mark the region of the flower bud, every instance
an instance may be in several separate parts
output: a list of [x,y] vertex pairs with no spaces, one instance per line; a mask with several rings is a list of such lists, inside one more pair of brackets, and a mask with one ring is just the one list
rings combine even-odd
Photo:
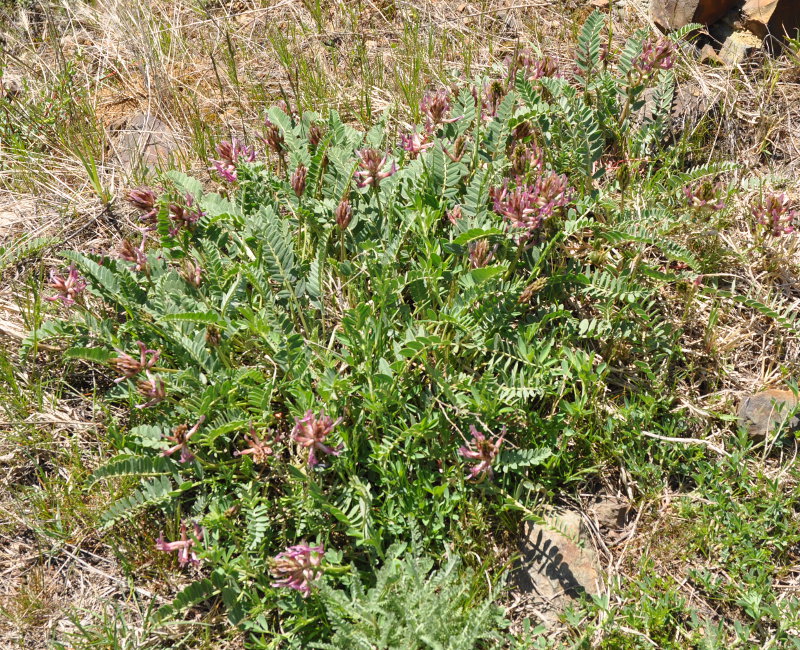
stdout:
[[324,133],[322,127],[314,123],[309,129],[308,136],[308,140],[311,146],[316,149],[324,136]]
[[295,194],[298,198],[302,196],[306,187],[307,169],[303,164],[299,164],[291,178],[291,186]]
[[342,231],[346,230],[350,223],[352,216],[352,208],[349,200],[345,198],[339,204],[335,212],[335,217],[337,224]]

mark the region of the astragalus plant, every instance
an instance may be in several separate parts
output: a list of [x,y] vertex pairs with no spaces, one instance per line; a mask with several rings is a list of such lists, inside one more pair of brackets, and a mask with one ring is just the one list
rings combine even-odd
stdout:
[[[93,482],[134,475],[141,484],[104,515],[107,527],[137,516],[154,530],[149,553],[179,551],[174,570],[194,571],[197,578],[160,616],[179,616],[181,608],[209,599],[222,599],[232,623],[246,630],[255,645],[329,643],[334,621],[338,636],[357,633],[328,615],[346,602],[330,595],[343,584],[371,584],[391,545],[415,541],[415,548],[433,563],[452,553],[499,581],[521,517],[536,517],[538,505],[610,466],[640,443],[642,429],[676,431],[669,403],[636,398],[642,387],[655,392],[677,380],[670,363],[680,356],[673,316],[661,290],[667,286],[690,287],[703,269],[690,251],[667,236],[687,204],[683,189],[720,173],[713,167],[685,172],[682,155],[668,144],[666,124],[674,86],[672,42],[633,37],[620,53],[604,50],[603,19],[595,13],[582,30],[574,68],[521,52],[497,75],[429,92],[419,108],[422,123],[397,128],[380,122],[366,134],[344,123],[338,116],[270,109],[260,140],[220,143],[208,177],[218,190],[177,172],[167,173],[158,188],[137,188],[129,197],[141,215],[140,232],[118,250],[100,256],[66,252],[64,268],[54,269],[52,295],[64,302],[61,315],[30,336],[28,349],[45,340],[65,346],[65,357],[85,359],[109,378],[106,400],[130,406],[130,421],[119,422],[119,454],[93,473]],[[643,111],[647,88],[654,88],[651,110]]]

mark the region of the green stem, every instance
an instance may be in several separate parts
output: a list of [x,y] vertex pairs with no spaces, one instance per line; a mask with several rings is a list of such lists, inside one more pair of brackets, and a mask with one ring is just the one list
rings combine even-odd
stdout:
[[507,272],[506,276],[506,280],[510,280],[515,272],[520,258],[524,249],[524,240],[519,242],[514,258]]
[[379,215],[382,219],[383,215],[383,209],[380,197],[379,189],[377,184],[373,184],[373,192],[377,203]]

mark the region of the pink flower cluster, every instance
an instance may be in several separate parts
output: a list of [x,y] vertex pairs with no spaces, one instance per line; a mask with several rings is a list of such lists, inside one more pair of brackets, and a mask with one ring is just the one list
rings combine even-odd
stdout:
[[215,170],[222,179],[230,183],[237,182],[237,175],[236,166],[241,162],[254,162],[256,158],[256,152],[254,148],[248,147],[236,138],[233,138],[231,142],[225,141],[220,142],[216,147],[217,154],[219,155],[219,160],[212,160],[212,166],[209,170]]
[[420,111],[425,117],[426,121],[425,128],[428,133],[432,133],[439,125],[451,123],[456,121],[461,118],[449,118],[448,116],[451,110],[450,94],[445,90],[441,90],[434,92],[426,92],[420,103]]
[[186,523],[181,521],[180,531],[181,535],[180,540],[166,543],[163,537],[163,533],[159,535],[155,545],[157,550],[165,552],[177,552],[179,564],[183,566],[189,563],[197,565],[201,562],[193,548],[203,540],[203,531],[201,527],[195,523],[193,527],[194,536],[189,538]]
[[390,166],[388,156],[375,149],[368,148],[359,150],[356,153],[359,159],[359,169],[355,174],[359,188],[371,186],[377,188],[381,181],[393,175],[398,170],[394,161],[392,161]]
[[285,143],[283,135],[279,127],[268,119],[265,119],[265,134],[263,139],[268,149],[282,157],[285,149]]
[[557,61],[548,55],[541,57],[537,57],[534,53],[529,50],[522,50],[517,56],[510,68],[512,79],[517,69],[521,69],[526,79],[530,81],[534,81],[544,78],[551,78],[559,75],[559,67]]
[[166,398],[166,387],[163,379],[147,370],[145,371],[147,380],[140,380],[137,384],[137,388],[139,393],[149,401],[135,406],[139,409],[148,408],[154,406],[162,401]]
[[185,204],[172,203],[169,207],[169,216],[173,223],[173,227],[169,231],[170,235],[176,236],[183,227],[192,227],[205,214],[199,207],[195,206],[195,201],[193,195],[185,194]]
[[709,182],[703,182],[693,186],[687,186],[682,189],[687,201],[688,206],[693,209],[700,210],[718,211],[724,209],[725,204],[720,195],[724,189],[723,183],[719,182],[713,184]]
[[404,150],[409,153],[411,158],[415,158],[421,153],[432,147],[434,143],[429,140],[429,134],[427,130],[420,132],[415,132],[407,134],[402,134],[399,136],[400,140],[400,147]]
[[147,270],[148,262],[145,251],[145,247],[147,236],[147,231],[144,231],[140,245],[137,248],[129,239],[123,239],[119,246],[118,251],[119,258],[125,261],[132,263],[135,271],[140,272]]
[[492,247],[486,239],[482,239],[470,243],[469,248],[469,254],[470,266],[474,269],[486,267],[492,261],[497,246]]
[[305,190],[308,170],[303,164],[300,164],[292,175],[290,181],[291,186],[295,194],[298,198],[301,197]]
[[322,574],[321,564],[325,553],[323,546],[310,546],[305,543],[297,545],[291,546],[273,558],[271,572],[276,581],[270,585],[279,589],[285,587],[299,591],[305,599],[311,593],[311,583],[320,578]]
[[522,184],[510,189],[507,181],[499,188],[493,188],[494,211],[507,219],[511,227],[519,231],[518,242],[530,240],[541,227],[544,220],[569,204],[572,193],[565,175],[559,175],[551,171],[539,175],[532,185]]
[[239,456],[250,455],[254,463],[259,464],[266,464],[270,458],[274,453],[272,440],[267,437],[261,438],[257,436],[253,425],[251,423],[249,432],[249,436],[245,436],[245,441],[248,445],[247,449],[234,452],[234,456]]
[[138,361],[130,355],[120,350],[116,350],[119,356],[109,359],[109,363],[124,376],[114,379],[114,383],[120,383],[126,380],[134,377],[140,373],[148,371],[155,365],[161,353],[160,351],[147,349],[147,346],[141,341],[136,341],[136,344],[139,348],[140,353]]
[[752,204],[751,210],[758,223],[771,235],[776,237],[794,232],[796,219],[800,216],[797,210],[789,210],[789,200],[785,193],[769,193],[765,196],[761,197]]
[[415,158],[420,154],[433,146],[432,137],[439,126],[459,121],[460,117],[452,118],[448,117],[451,110],[450,92],[443,89],[438,91],[425,93],[419,104],[420,111],[426,120],[422,131],[400,135],[400,147],[409,153],[411,158]]
[[511,156],[511,172],[517,180],[518,183],[529,174],[534,174],[541,176],[544,171],[545,159],[543,150],[535,143],[518,144],[515,148]]
[[144,213],[140,217],[140,221],[147,224],[152,227],[156,225],[158,211],[157,202],[157,197],[154,191],[148,187],[141,187],[131,190],[129,190],[126,197],[127,201]]
[[64,305],[68,307],[74,304],[77,296],[84,291],[87,285],[73,263],[68,269],[68,273],[66,277],[61,276],[51,269],[50,276],[49,286],[58,292],[58,295],[46,297],[45,300],[52,301],[56,301],[60,300]]
[[334,419],[322,413],[316,418],[312,410],[308,410],[303,418],[296,418],[296,424],[292,433],[292,438],[302,446],[309,449],[308,464],[311,468],[320,463],[316,453],[320,452],[329,455],[339,456],[343,446],[333,448],[323,442],[327,437],[340,422],[342,418]]
[[184,424],[179,425],[173,429],[173,434],[165,438],[174,445],[163,451],[161,456],[170,456],[180,450],[180,462],[185,463],[193,460],[194,456],[188,446],[189,439],[197,432],[206,418],[203,414],[198,420],[196,424],[190,429]]
[[352,218],[352,205],[347,197],[340,202],[335,211],[335,219],[338,226],[342,231],[346,230],[350,223]]
[[641,53],[637,59],[634,66],[641,76],[645,76],[650,74],[654,71],[659,69],[668,70],[674,66],[676,50],[674,44],[668,38],[661,38],[657,39],[649,39],[644,42]]
[[481,107],[481,116],[483,120],[489,120],[496,116],[499,107],[503,99],[508,94],[504,84],[496,80],[485,84],[483,91],[483,95],[479,103],[476,90],[474,94],[476,101]]
[[473,439],[466,445],[459,448],[458,452],[465,460],[478,461],[477,463],[469,468],[468,475],[470,479],[480,482],[493,476],[492,464],[499,453],[500,447],[503,441],[503,434],[491,441],[472,424],[469,429]]
[[202,267],[198,264],[188,259],[184,259],[181,266],[181,275],[186,282],[193,287],[198,288],[202,285],[204,272]]

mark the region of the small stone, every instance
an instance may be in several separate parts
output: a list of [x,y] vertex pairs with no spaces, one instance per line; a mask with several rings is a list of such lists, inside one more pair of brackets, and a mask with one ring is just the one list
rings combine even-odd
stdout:
[[17,75],[3,74],[5,75],[0,76],[0,97],[12,98],[17,97],[22,94],[23,89],[23,85],[21,77]]
[[741,425],[748,430],[752,438],[761,440],[772,434],[776,428],[781,427],[796,431],[800,423],[800,418],[795,416],[788,418],[798,404],[798,399],[792,391],[784,390],[770,389],[743,398],[739,408],[738,415]]
[[547,518],[545,526],[526,521],[520,542],[521,558],[517,573],[517,580],[520,590],[531,597],[536,609],[544,618],[544,625],[551,628],[557,624],[559,616],[571,601],[585,595],[598,595],[602,586],[598,557],[587,529],[579,513],[572,511],[561,511]]
[[151,114],[139,112],[122,120],[112,127],[112,131],[116,131],[111,138],[111,146],[116,157],[121,166],[130,172],[141,166],[152,168],[159,164],[167,163],[170,155],[177,149],[178,144],[177,139],[171,129],[163,122]]
[[699,60],[703,63],[711,63],[724,65],[725,63],[720,57],[717,52],[712,45],[706,43],[700,51],[699,56]]
[[608,7],[611,1],[607,0],[591,0],[590,5],[596,8],[600,9],[604,9]]
[[762,48],[762,40],[748,32],[739,31],[731,33],[723,43],[719,53],[719,57],[726,65],[733,66],[737,65],[746,59],[749,55]]
[[600,526],[610,530],[618,530],[624,527],[629,519],[632,509],[630,504],[625,500],[619,497],[613,496],[602,496],[593,504],[589,508],[589,512],[595,519]]

